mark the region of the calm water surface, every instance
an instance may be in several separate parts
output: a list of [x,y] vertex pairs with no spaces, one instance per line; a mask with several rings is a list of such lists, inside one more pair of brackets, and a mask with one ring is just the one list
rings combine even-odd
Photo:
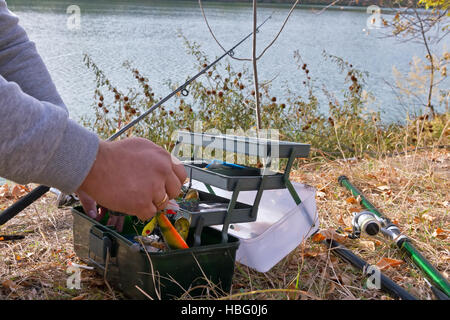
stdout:
[[[92,98],[95,87],[93,74],[83,64],[83,53],[89,54],[104,71],[114,84],[123,89],[136,85],[134,78],[121,64],[127,59],[149,78],[157,95],[164,96],[171,92],[166,82],[181,83],[197,71],[194,58],[187,54],[182,40],[176,35],[179,28],[187,38],[200,44],[211,59],[223,53],[209,34],[196,1],[39,1],[9,0],[9,7],[21,18],[21,23],[37,46],[53,77],[59,91],[75,119],[92,113]],[[339,96],[343,87],[343,77],[335,64],[325,60],[322,55],[323,50],[343,58],[362,70],[369,72],[368,88],[378,99],[369,107],[382,110],[384,120],[403,120],[405,111],[397,102],[395,96],[385,81],[393,82],[392,67],[396,66],[400,71],[407,72],[412,56],[424,57],[424,49],[418,44],[397,42],[393,39],[379,37],[380,33],[375,31],[368,34],[364,30],[369,16],[364,9],[354,10],[328,10],[318,15],[316,9],[302,7],[295,11],[275,45],[266,53],[259,63],[261,81],[273,79],[273,93],[282,102],[285,86],[300,94],[305,93],[302,84],[304,74],[297,69],[293,56],[295,49],[300,52],[318,86],[324,83],[327,88]],[[252,30],[252,7],[247,4],[208,3],[204,5],[211,25],[224,47],[230,48]],[[273,16],[257,36],[260,49],[270,42],[283,22],[290,7],[281,5],[260,5],[259,14],[260,22],[274,12]],[[71,31],[67,26],[68,15],[66,11],[70,4],[77,4],[81,11],[81,29]],[[251,40],[236,49],[236,57],[251,57]],[[233,66],[238,69],[244,65],[250,68],[250,63],[232,60]],[[321,106],[326,110],[326,100]]]

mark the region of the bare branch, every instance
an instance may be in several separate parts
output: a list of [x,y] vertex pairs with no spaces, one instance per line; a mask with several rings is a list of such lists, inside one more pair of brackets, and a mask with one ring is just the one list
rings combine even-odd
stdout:
[[[315,10],[313,10],[313,13],[317,15],[320,15],[321,14],[330,7],[334,5],[335,4],[341,0],[336,0],[334,1],[322,9],[318,12],[315,12]],[[350,3],[347,5],[350,5],[351,1]]]
[[[207,19],[202,5],[202,1],[200,0],[198,0],[202,15],[204,19],[209,31],[211,34],[213,38],[219,46],[224,52],[228,52],[227,51],[221,44],[217,39],[210,26]],[[245,58],[237,58],[233,56],[229,56],[232,58],[236,60],[243,61],[251,61],[251,59]]]
[[262,52],[256,59],[257,60],[259,60],[270,47],[272,46],[279,36],[284,28],[290,16],[300,0],[296,0],[296,1],[292,7],[291,8],[281,28],[275,37],[272,41]]
[[257,20],[257,1],[253,0],[253,36],[252,55],[253,73],[254,77],[255,97],[255,106],[257,130],[259,136],[259,130],[261,130],[262,126],[260,105],[259,88],[257,68],[256,47],[256,42]]

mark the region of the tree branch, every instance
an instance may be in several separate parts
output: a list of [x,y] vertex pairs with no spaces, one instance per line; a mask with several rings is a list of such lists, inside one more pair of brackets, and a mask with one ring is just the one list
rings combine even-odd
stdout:
[[[207,19],[202,5],[202,1],[200,0],[198,0],[202,15],[204,19],[209,31],[211,34],[213,38],[219,46],[224,52],[228,52],[227,51],[221,44],[217,39],[210,26]],[[245,58],[237,58],[233,56],[231,56],[231,58],[236,60],[243,61],[251,61],[251,59]]]
[[258,78],[257,69],[256,46],[256,40],[257,18],[257,0],[253,0],[253,36],[252,55],[253,73],[254,77],[255,97],[255,110],[256,114],[257,132],[259,136],[259,130],[261,130],[262,126],[261,116],[259,90]]
[[291,8],[286,18],[283,23],[282,27],[281,28],[275,37],[256,59],[259,60],[270,47],[272,46],[279,36],[284,28],[290,16],[300,0],[296,0],[296,1],[292,7]]

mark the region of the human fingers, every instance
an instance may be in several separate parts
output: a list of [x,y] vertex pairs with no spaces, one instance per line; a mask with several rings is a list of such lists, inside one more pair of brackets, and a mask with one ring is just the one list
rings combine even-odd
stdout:
[[86,193],[82,191],[78,191],[77,195],[83,207],[85,213],[90,217],[94,219],[96,219],[98,214],[97,211],[97,205],[94,199],[93,199]]
[[157,211],[163,210],[167,205],[167,204],[170,199],[170,197],[166,191],[166,188],[162,187],[164,188],[160,188],[154,193],[153,198],[153,203]]
[[166,178],[165,187],[166,192],[169,197],[169,199],[173,199],[177,197],[180,193],[182,185],[177,176],[173,173],[169,174],[167,180]]
[[187,177],[187,174],[184,166],[180,160],[175,157],[176,156],[171,155],[172,163],[172,169],[178,178],[182,185],[184,184]]
[[119,216],[114,215],[110,215],[107,222],[107,226],[116,226],[117,221],[118,217]]
[[105,208],[101,206],[100,207],[98,210],[98,214],[96,218],[97,221],[101,221],[104,217],[108,210]]
[[118,216],[115,224],[116,229],[119,233],[123,231],[124,222],[125,218],[125,216]]

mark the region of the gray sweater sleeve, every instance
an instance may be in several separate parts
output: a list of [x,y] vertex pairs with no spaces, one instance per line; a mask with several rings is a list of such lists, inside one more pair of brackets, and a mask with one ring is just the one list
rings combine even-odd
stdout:
[[65,193],[71,193],[77,190],[87,175],[95,160],[98,149],[99,140],[97,136],[79,125],[68,117],[67,109],[56,90],[48,72],[37,52],[34,44],[28,38],[24,31],[18,24],[18,18],[9,11],[4,0],[0,0],[0,176],[19,183],[38,183],[57,188]]

